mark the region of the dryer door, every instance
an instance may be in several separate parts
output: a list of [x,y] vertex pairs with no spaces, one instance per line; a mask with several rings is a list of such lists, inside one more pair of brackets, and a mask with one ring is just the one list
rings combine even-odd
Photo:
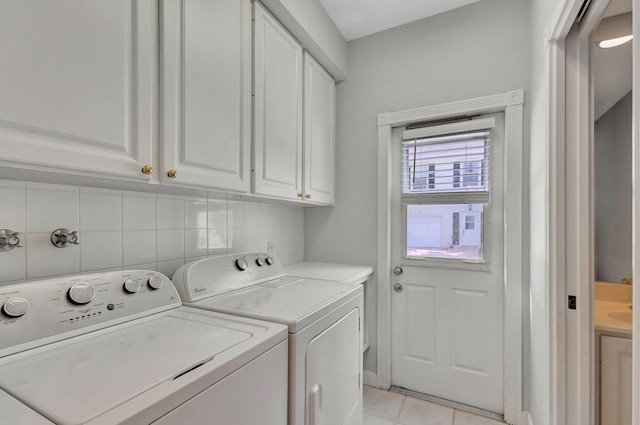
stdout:
[[306,406],[306,425],[349,425],[361,422],[361,391],[360,378],[362,358],[359,333],[360,310],[355,308],[342,318],[312,340],[307,347],[306,356],[306,381],[305,386],[307,399]]

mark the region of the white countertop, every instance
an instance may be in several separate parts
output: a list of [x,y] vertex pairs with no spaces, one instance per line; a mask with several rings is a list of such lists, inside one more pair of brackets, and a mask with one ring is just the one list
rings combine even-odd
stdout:
[[594,320],[596,330],[605,331],[628,334],[632,334],[632,311],[629,307],[631,306],[631,285],[625,285],[600,282],[596,282],[595,291],[595,316]]
[[357,266],[350,264],[324,263],[319,263],[312,261],[302,261],[304,262],[289,265],[284,267],[284,271],[287,276],[305,277],[309,279],[314,279],[331,280],[335,282],[356,282],[366,278],[373,273],[373,267],[361,266]]
[[312,262],[306,261],[290,265],[284,267],[286,276],[291,276],[309,278],[334,281],[339,282],[355,282],[364,279],[373,273],[373,268],[367,266],[351,265],[332,263]]

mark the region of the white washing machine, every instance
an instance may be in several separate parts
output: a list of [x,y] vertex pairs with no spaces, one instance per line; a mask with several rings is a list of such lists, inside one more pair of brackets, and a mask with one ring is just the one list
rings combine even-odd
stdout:
[[9,395],[1,391],[0,392],[0,407],[1,423],[13,425],[55,425],[28,407]]
[[259,253],[206,258],[187,264],[176,271],[173,280],[185,304],[189,306],[284,324],[289,328],[289,425],[362,425],[362,325],[363,298],[361,285],[310,279],[286,277],[280,263],[269,255]]
[[[285,425],[287,418],[287,327],[277,324],[236,317],[182,306],[175,288],[165,276],[151,271],[119,271],[0,286],[0,336],[0,389],[11,397],[3,401],[15,406],[16,400],[27,408],[13,410],[18,418],[10,423],[75,425],[154,424],[166,425],[214,423],[240,425]],[[39,416],[47,419],[43,422],[28,419]]]

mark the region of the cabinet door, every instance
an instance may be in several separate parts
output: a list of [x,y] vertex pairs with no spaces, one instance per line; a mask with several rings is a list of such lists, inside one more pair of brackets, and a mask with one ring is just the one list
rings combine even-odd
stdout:
[[631,425],[632,405],[632,339],[608,336],[601,336],[601,362],[600,369],[601,373],[600,400],[600,410],[601,414],[600,423],[604,425]]
[[255,2],[254,61],[255,94],[254,125],[254,193],[288,199],[298,199],[302,190],[302,49],[296,41],[260,4]]
[[[248,192],[250,188],[251,98],[251,0],[163,0],[162,5],[162,81],[163,95],[161,100],[163,121],[162,134],[162,164],[161,177],[163,181],[178,185],[198,186],[243,192]],[[169,170],[176,170],[175,178],[168,178]]]
[[55,1],[22,0],[2,2],[0,9],[0,57],[2,61],[0,87],[0,165],[12,167],[94,176],[146,181],[150,177],[141,172],[142,166],[151,164],[153,143],[155,139],[156,117],[153,112],[157,85],[157,8],[152,0],[59,0]]
[[335,171],[335,84],[333,78],[305,51],[304,58],[304,188],[305,199],[311,202],[332,205],[334,201]]

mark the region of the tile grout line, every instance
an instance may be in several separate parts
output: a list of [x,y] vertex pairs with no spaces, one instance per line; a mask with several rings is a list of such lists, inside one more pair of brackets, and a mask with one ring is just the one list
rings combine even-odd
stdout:
[[399,419],[401,416],[408,396],[404,395],[401,407],[398,413],[398,415],[394,421],[397,425],[399,423]]

